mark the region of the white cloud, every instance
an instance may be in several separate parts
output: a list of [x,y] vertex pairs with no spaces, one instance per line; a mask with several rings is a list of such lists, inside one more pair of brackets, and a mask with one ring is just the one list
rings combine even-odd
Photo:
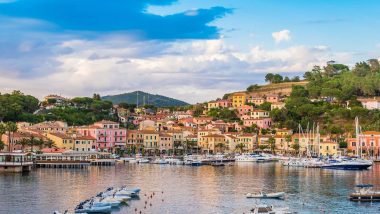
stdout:
[[[314,47],[299,46],[270,50],[257,46],[246,52],[238,50],[226,44],[225,40],[178,41],[174,42],[136,41],[125,37],[115,36],[99,38],[95,40],[87,40],[73,39],[59,43],[52,48],[56,52],[48,52],[50,57],[44,56],[45,62],[33,69],[43,73],[25,78],[23,72],[12,67],[0,67],[0,74],[0,85],[4,88],[20,89],[25,92],[41,97],[49,93],[55,93],[67,96],[89,96],[95,92],[103,95],[120,93],[138,90],[161,94],[184,100],[192,103],[205,101],[217,98],[228,92],[245,89],[249,84],[263,82],[264,72],[287,72],[292,73],[303,72],[316,64],[324,65],[327,60],[334,59],[342,63],[352,62],[353,53],[333,53],[328,47],[319,45]],[[8,65],[17,63],[17,58],[13,61],[8,61]],[[27,57],[23,63],[29,64]],[[28,60],[36,61],[35,57]]]
[[273,31],[272,36],[276,43],[279,43],[283,41],[287,41],[291,40],[290,31],[286,29],[285,29],[283,30],[282,30],[278,32],[274,32]]

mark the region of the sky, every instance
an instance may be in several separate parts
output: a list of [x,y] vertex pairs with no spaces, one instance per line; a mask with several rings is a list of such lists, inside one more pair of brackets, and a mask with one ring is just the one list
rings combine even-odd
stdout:
[[0,92],[5,93],[16,89],[40,98],[48,94],[57,94],[67,97],[90,96],[94,93],[109,95],[140,90],[155,94],[161,94],[193,103],[202,102],[218,98],[229,92],[243,90],[252,84],[262,84],[266,73],[270,72],[290,76],[301,75],[315,65],[324,66],[329,59],[352,66],[357,62],[380,57],[380,3],[376,0],[195,0],[0,0]]

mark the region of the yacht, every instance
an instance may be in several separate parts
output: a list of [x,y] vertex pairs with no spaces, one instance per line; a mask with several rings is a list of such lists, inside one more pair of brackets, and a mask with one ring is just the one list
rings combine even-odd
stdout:
[[142,158],[138,160],[138,163],[142,164],[143,163],[149,163],[150,161],[150,160],[146,158]]
[[168,162],[164,159],[157,159],[152,162],[155,164],[168,164]]
[[355,159],[346,158],[342,159],[332,159],[328,160],[328,162],[322,166],[322,168],[329,169],[333,169],[352,170],[363,170],[367,169],[373,165],[373,162],[371,161],[359,159]]
[[249,154],[243,154],[235,156],[235,161],[238,162],[256,162],[257,160],[257,155]]

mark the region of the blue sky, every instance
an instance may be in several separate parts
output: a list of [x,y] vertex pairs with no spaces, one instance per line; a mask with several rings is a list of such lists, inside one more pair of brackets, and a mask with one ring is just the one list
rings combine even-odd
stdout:
[[26,93],[41,97],[50,93],[61,94],[65,96],[88,96],[95,92],[104,95],[139,90],[167,95],[193,103],[217,98],[228,92],[243,89],[254,83],[263,83],[263,76],[268,72],[275,72],[291,76],[298,75],[316,65],[324,65],[326,61],[333,60],[350,65],[371,58],[379,58],[380,50],[379,26],[380,22],[380,4],[374,0],[354,1],[350,0],[208,0],[20,0],[0,0],[0,92],[16,89],[20,89]]

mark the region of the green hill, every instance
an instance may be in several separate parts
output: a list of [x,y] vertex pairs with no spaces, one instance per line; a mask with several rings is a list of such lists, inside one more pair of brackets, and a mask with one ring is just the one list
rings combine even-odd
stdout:
[[168,97],[160,95],[155,95],[140,91],[137,91],[133,92],[116,95],[110,95],[102,97],[103,100],[107,100],[111,101],[115,104],[118,104],[124,102],[130,104],[136,104],[137,100],[137,94],[138,96],[138,103],[139,105],[143,105],[145,100],[145,104],[149,105],[153,105],[157,107],[183,106],[188,105],[190,105],[189,104],[183,101]]

